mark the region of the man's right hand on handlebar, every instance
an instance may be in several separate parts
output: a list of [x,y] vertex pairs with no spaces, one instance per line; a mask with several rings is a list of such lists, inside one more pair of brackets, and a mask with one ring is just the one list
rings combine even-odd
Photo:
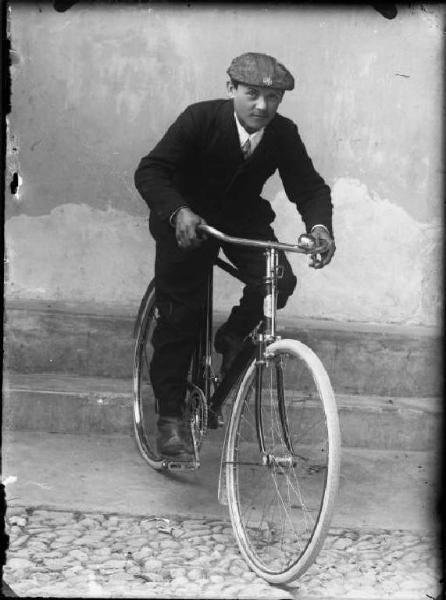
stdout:
[[177,243],[180,248],[186,250],[198,247],[206,237],[206,234],[198,229],[198,225],[206,224],[206,221],[187,207],[183,207],[179,209],[174,218],[175,231]]

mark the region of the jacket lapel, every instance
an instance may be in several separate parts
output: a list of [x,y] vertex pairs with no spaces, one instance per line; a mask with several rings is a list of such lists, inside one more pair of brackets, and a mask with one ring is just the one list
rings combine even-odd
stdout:
[[218,126],[219,136],[219,142],[221,145],[221,150],[227,160],[237,166],[244,159],[241,150],[234,115],[233,100],[228,100],[223,106],[219,118]]

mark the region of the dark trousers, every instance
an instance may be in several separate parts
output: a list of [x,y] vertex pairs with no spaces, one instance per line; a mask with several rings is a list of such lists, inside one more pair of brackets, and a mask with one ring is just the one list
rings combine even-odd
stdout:
[[[160,414],[164,416],[181,415],[186,391],[187,377],[194,345],[198,334],[203,307],[205,303],[207,278],[219,251],[219,245],[214,239],[208,239],[197,249],[185,251],[179,249],[173,235],[157,241],[155,267],[155,277],[156,299],[159,317],[152,339],[154,352],[150,367],[150,373],[155,396],[158,400]],[[263,250],[225,244],[221,244],[222,249],[226,256],[238,269],[245,286],[238,306],[233,308],[224,328],[243,338],[256,326],[263,316],[263,300],[264,292],[262,279],[265,274],[265,258]],[[296,278],[284,253],[279,251],[278,260],[283,269],[283,277],[278,280],[278,308],[283,308],[296,287]],[[248,232],[233,234],[250,238],[270,240],[276,239],[271,227],[267,223]]]

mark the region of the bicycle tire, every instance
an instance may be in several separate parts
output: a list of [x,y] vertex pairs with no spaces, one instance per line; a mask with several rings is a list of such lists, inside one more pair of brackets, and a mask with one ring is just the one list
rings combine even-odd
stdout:
[[[261,436],[264,440],[265,458],[261,456],[258,428],[255,423],[255,398],[256,360],[252,361],[239,387],[229,425],[224,459],[225,463],[227,497],[234,533],[241,552],[251,569],[267,581],[274,584],[288,583],[303,574],[314,561],[321,548],[330,524],[337,494],[340,468],[340,430],[335,398],[328,376],[320,360],[310,348],[295,340],[278,340],[267,347],[267,359],[262,369],[262,403]],[[285,409],[279,415],[280,377],[284,380]],[[291,440],[286,442],[286,429]]]
[[150,380],[149,371],[152,350],[150,341],[156,321],[155,292],[154,280],[149,285],[143,299],[138,314],[138,321],[135,330],[135,341],[133,365],[133,421],[135,437],[140,453],[149,465],[156,470],[161,470],[164,466],[164,461],[157,451],[156,446],[156,427],[157,413],[156,402]]

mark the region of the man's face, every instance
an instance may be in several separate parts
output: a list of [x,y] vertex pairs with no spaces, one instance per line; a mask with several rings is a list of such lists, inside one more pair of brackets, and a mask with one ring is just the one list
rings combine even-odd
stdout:
[[238,120],[250,134],[266,126],[272,120],[276,113],[283,96],[283,91],[272,88],[240,84],[236,87],[229,81],[227,85],[229,96],[233,98],[234,102],[234,107]]

